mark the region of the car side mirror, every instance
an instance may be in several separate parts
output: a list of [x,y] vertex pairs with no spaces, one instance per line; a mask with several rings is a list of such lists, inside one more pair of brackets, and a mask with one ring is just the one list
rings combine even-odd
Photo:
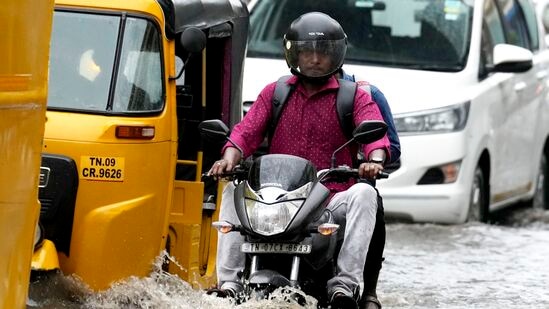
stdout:
[[493,53],[493,67],[491,71],[496,72],[512,73],[516,73],[525,72],[529,70],[533,67],[533,55],[531,51],[525,48],[513,45],[507,44],[498,44],[494,46]]

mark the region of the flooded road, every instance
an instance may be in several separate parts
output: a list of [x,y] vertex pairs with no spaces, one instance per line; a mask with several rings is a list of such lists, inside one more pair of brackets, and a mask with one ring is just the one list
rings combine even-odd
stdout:
[[500,222],[495,225],[477,224],[470,224],[459,226],[413,225],[391,225],[388,229],[387,247],[385,253],[386,259],[379,283],[380,296],[385,308],[549,308],[549,213],[530,210],[518,214],[512,222]]
[[[446,226],[427,224],[388,224],[385,260],[378,287],[378,294],[385,308],[549,308],[549,211],[538,211],[523,208],[501,215],[494,224],[470,224],[454,226]],[[255,301],[237,306],[226,300],[206,295],[201,291],[194,290],[186,283],[178,278],[158,270],[145,279],[130,278],[127,282],[121,283],[102,293],[88,293],[72,278],[65,277],[47,288],[37,286],[29,302],[29,308],[214,308],[304,308],[294,303],[288,301],[287,294],[281,293],[271,300]],[[315,299],[308,298],[310,304],[306,308],[316,308]]]

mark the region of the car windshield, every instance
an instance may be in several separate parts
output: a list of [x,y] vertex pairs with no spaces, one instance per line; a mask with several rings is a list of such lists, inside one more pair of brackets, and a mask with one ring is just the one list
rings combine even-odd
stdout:
[[292,20],[309,11],[321,11],[339,21],[348,36],[348,48],[345,63],[364,64],[441,71],[459,71],[465,67],[470,37],[472,18],[472,1],[454,0],[386,0],[382,1],[370,0],[259,0],[251,11],[248,57],[283,58],[282,38]]
[[161,111],[163,107],[163,89],[159,31],[150,21],[140,18],[117,15],[109,15],[64,11],[56,11],[54,17],[50,56],[50,74],[48,96],[48,110],[74,110],[83,112],[140,114]]

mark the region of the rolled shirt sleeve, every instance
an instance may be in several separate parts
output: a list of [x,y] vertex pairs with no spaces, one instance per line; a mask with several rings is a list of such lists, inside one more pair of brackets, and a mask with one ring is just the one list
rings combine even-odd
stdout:
[[[383,121],[383,118],[379,109],[376,103],[372,99],[370,95],[363,90],[358,87],[355,97],[353,116],[355,127],[364,121],[369,120],[379,120]],[[386,154],[386,162],[390,162],[390,142],[386,133],[383,138],[369,144],[364,145],[362,150],[366,157],[369,158],[369,154],[374,150],[379,149],[383,149]]]
[[[264,140],[270,120],[272,112],[272,103],[271,101],[276,83],[271,83],[262,90],[258,97],[244,117],[241,122],[234,126],[230,136],[231,140],[241,148],[243,152],[243,157],[245,158],[253,154],[258,148]],[[232,146],[232,143],[227,142],[222,149],[222,153],[224,153],[225,149]]]

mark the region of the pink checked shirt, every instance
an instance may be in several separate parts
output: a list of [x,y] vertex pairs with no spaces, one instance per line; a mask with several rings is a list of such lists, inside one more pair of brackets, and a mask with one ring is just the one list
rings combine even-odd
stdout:
[[[338,81],[333,76],[320,91],[309,96],[298,80],[297,76],[292,76],[286,83],[297,85],[295,90],[291,93],[281,114],[269,148],[269,153],[290,154],[310,160],[318,170],[330,167],[332,153],[347,141],[347,139],[340,126],[336,109],[336,96],[339,85]],[[255,152],[268,132],[272,109],[272,97],[277,82],[268,85],[264,88],[242,121],[235,126],[231,134],[231,139],[244,151],[244,157],[248,157]],[[355,126],[366,120],[383,120],[378,107],[364,90],[358,88],[355,98],[353,115]],[[389,140],[386,136],[375,142],[364,146],[363,151],[367,156],[373,149],[384,149],[388,158],[389,154]],[[351,147],[347,147],[336,154],[336,165],[352,165],[353,156]],[[347,189],[350,185],[339,186],[335,184],[329,186],[331,190],[336,192]],[[224,149],[231,145],[226,143]]]

